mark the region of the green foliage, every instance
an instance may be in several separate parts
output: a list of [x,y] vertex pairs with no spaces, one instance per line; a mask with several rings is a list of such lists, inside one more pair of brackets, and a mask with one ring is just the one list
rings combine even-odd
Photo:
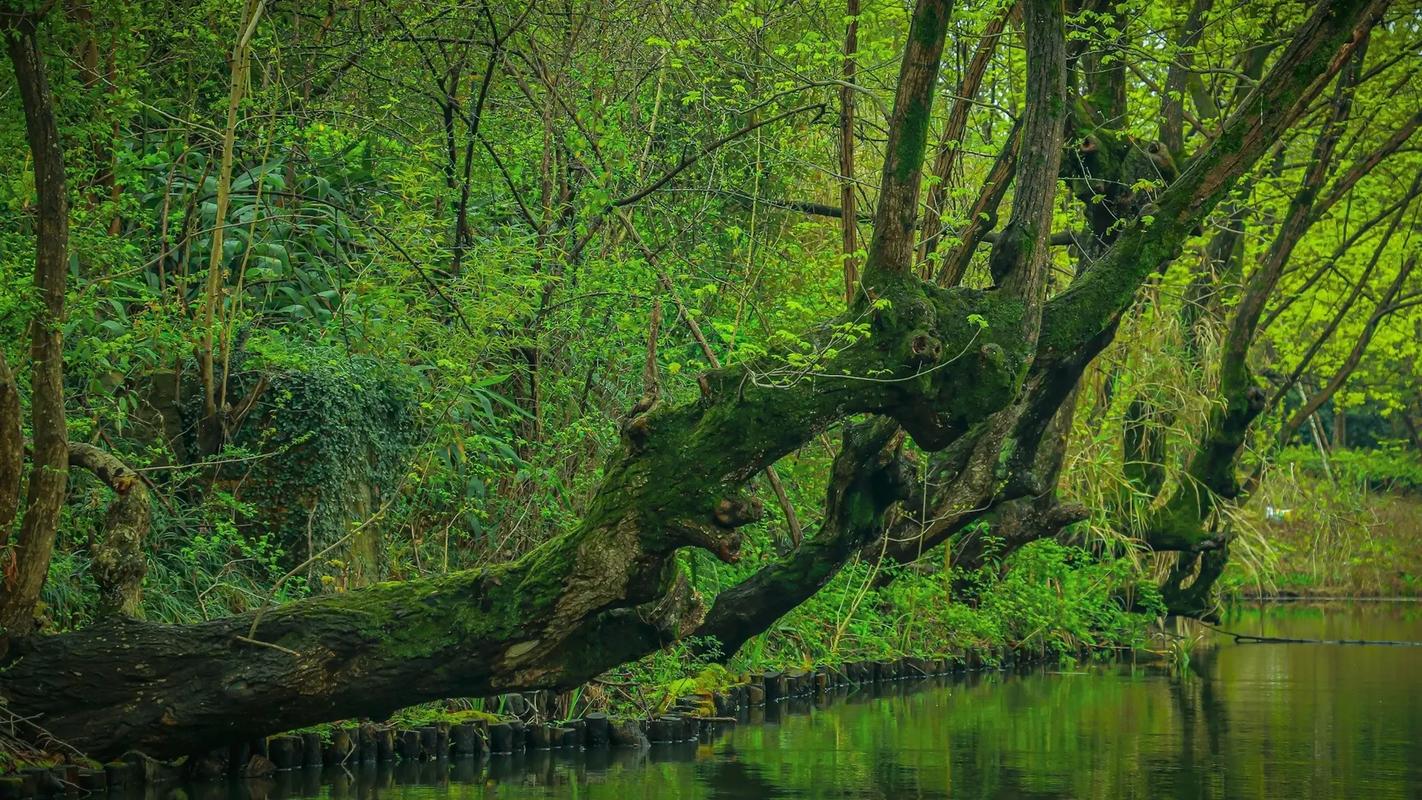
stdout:
[[600,679],[603,684],[619,689],[608,696],[608,705],[612,709],[643,717],[665,712],[677,699],[688,696],[708,697],[712,693],[723,690],[739,681],[738,676],[716,661],[718,654],[714,642],[690,637],[637,661],[614,670]]
[[804,666],[868,659],[890,659],[906,656],[959,658],[973,650],[991,662],[1001,647],[1008,646],[1057,658],[1071,658],[1083,651],[1130,647],[1144,641],[1146,624],[1162,610],[1153,584],[1143,584],[1129,559],[1097,559],[1080,549],[1044,539],[1016,551],[1003,561],[966,574],[956,568],[926,572],[921,568],[942,554],[927,553],[919,566],[904,567],[887,583],[877,569],[861,563],[848,567],[818,594],[786,616],[774,629],[746,645],[732,663],[740,670],[763,665]]
[[[1413,450],[1396,447],[1373,449],[1339,449],[1328,453],[1328,468],[1336,478],[1350,487],[1381,491],[1397,490],[1411,492],[1422,492],[1422,456]],[[1315,448],[1302,446],[1285,449],[1278,457],[1278,467],[1285,469],[1297,468],[1305,470],[1314,477],[1325,477],[1323,459]]]
[[1326,479],[1314,451],[1286,450],[1286,466],[1271,473],[1262,484],[1252,515],[1252,524],[1265,533],[1275,554],[1267,569],[1253,575],[1232,565],[1222,582],[1233,595],[1376,596],[1416,596],[1422,589],[1422,553],[1417,546],[1422,509],[1415,490],[1375,492],[1369,484],[1398,486],[1396,456],[1371,457],[1361,452],[1352,460],[1342,451],[1334,451],[1346,461],[1356,460],[1357,466],[1333,470],[1337,482]]
[[368,356],[347,356],[331,349],[273,348],[269,345],[254,348],[255,357],[244,362],[234,376],[238,386],[253,384],[264,376],[269,386],[232,442],[235,447],[253,454],[253,461],[225,465],[218,473],[218,484],[239,488],[247,509],[258,522],[258,536],[272,533],[283,551],[313,556],[399,495],[411,452],[420,436],[413,371]]

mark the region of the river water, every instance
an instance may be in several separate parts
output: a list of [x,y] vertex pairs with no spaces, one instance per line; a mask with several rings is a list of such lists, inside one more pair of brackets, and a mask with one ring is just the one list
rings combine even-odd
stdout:
[[[1195,649],[1184,677],[1172,677],[1164,667],[1125,663],[986,674],[851,692],[822,702],[792,701],[769,710],[764,722],[737,726],[709,743],[655,746],[648,752],[533,753],[474,761],[286,774],[236,790],[252,800],[443,800],[455,798],[940,798],[977,799],[1056,798],[1357,798],[1377,800],[1422,798],[1422,647],[1313,644],[1241,644],[1212,633],[1211,641]],[[1291,638],[1403,640],[1422,641],[1422,603],[1312,604],[1297,602],[1236,609],[1220,625],[1236,632]]]

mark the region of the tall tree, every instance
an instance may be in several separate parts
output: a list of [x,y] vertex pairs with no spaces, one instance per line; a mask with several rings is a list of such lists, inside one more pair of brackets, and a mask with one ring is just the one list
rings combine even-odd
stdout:
[[[0,603],[0,627],[6,637],[25,636],[33,630],[35,609],[48,572],[67,482],[68,466],[68,437],[64,402],[62,325],[69,263],[68,194],[63,151],[56,119],[54,102],[38,40],[38,19],[31,13],[1,12],[0,27],[17,80],[38,197],[34,284],[39,303],[30,324],[31,418],[33,451],[21,526],[15,544],[16,567],[7,571]],[[6,474],[19,475],[14,460],[20,449],[14,438],[20,433],[12,415],[0,433],[0,457],[7,458]],[[9,520],[0,515],[0,528],[8,529]]]

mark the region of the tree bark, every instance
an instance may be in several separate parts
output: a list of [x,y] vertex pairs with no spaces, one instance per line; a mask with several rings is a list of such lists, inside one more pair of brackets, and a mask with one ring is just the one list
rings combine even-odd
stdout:
[[840,571],[856,552],[882,535],[885,511],[907,495],[913,479],[912,467],[899,452],[902,435],[894,423],[882,419],[846,427],[841,450],[832,465],[823,521],[819,530],[791,555],[754,573],[750,578],[718,594],[714,604],[693,635],[707,641],[701,647],[724,660],[732,657],[745,641],[769,628],[774,622],[806,600]]
[[923,161],[931,118],[931,110],[951,6],[948,0],[920,0],[915,8],[901,65],[898,87],[892,112],[872,237],[865,267],[864,279],[877,292],[879,283],[892,276],[902,277],[911,275],[914,237]]
[[62,325],[68,267],[68,202],[64,157],[56,121],[54,103],[37,39],[37,21],[31,16],[0,15],[0,35],[4,36],[20,93],[38,197],[38,218],[34,282],[40,304],[31,323],[31,407],[33,454],[22,521],[16,544],[16,568],[12,576],[7,575],[0,600],[0,635],[19,638],[33,632],[35,610],[48,570],[67,483],[68,448],[62,372],[63,360]]
[[21,410],[18,385],[2,351],[0,351],[0,548],[7,547],[14,521],[18,513],[23,474],[24,447]]

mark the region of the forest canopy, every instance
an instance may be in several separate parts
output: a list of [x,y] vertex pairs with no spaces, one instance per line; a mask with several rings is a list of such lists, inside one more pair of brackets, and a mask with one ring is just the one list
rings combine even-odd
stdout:
[[[899,582],[936,580],[925,604],[939,627],[907,645],[911,621],[890,622],[905,649],[940,648],[990,596],[963,576],[1010,573],[1014,555],[1054,541],[1111,578],[1070,588],[1118,612],[1213,614],[1225,585],[1269,581],[1271,481],[1304,468],[1422,487],[1422,275],[1417,272],[1422,185],[1422,8],[1414,2],[1362,2],[778,0],[667,4],[655,0],[214,2],[22,2],[0,9],[0,363],[0,697],[7,713],[87,752],[174,755],[333,719],[383,715],[422,701],[574,686],[670,646],[722,661],[779,634],[833,652],[860,632],[859,598]],[[850,599],[828,611],[813,604],[828,591]]]

